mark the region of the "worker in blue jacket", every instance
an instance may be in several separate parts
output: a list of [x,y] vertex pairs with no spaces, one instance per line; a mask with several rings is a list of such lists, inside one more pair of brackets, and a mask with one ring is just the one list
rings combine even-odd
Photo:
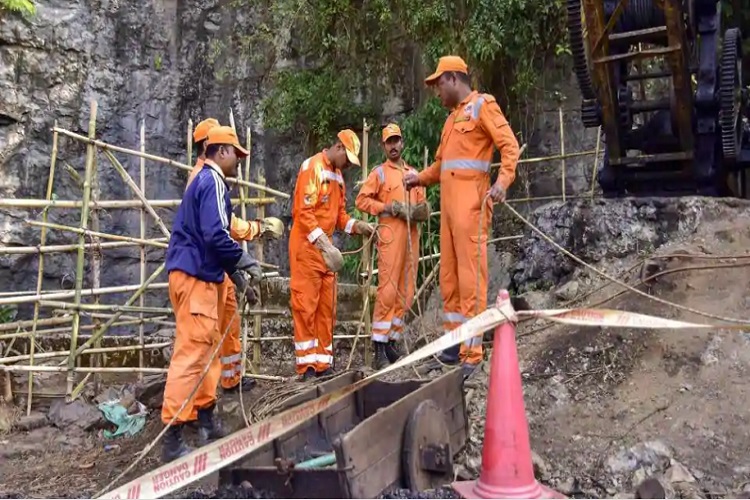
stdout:
[[177,416],[165,437],[161,459],[167,463],[192,451],[183,440],[182,429],[194,408],[197,409],[200,445],[225,435],[218,419],[213,416],[221,367],[219,356],[210,359],[224,332],[220,332],[226,299],[220,295],[228,288],[219,286],[228,274],[236,285],[239,296],[244,293],[253,303],[252,287],[262,279],[261,266],[231,238],[229,230],[232,211],[226,178],[236,176],[239,160],[247,156],[248,151],[241,147],[232,127],[221,126],[210,129],[206,141],[206,158],[204,166],[187,189],[175,218],[166,256],[166,267],[169,274],[169,293],[176,320],[175,344],[168,371],[162,410],[162,420],[165,424],[170,422],[198,383],[206,366],[210,363],[210,368],[197,391]]

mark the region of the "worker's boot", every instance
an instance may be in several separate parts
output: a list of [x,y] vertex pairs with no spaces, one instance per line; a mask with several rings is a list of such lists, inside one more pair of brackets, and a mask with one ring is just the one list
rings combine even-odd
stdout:
[[305,372],[301,375],[300,380],[304,382],[305,381],[311,380],[315,378],[316,376],[316,372],[314,368],[312,367],[308,367]]
[[255,380],[249,377],[243,377],[239,383],[232,387],[224,390],[224,392],[232,393],[236,393],[240,391],[244,392],[248,392],[255,387]]
[[465,362],[461,364],[462,375],[464,380],[466,380],[473,375],[476,371],[480,363],[473,363],[475,364]]
[[198,410],[198,423],[199,421],[198,438],[199,446],[204,446],[214,440],[225,437],[227,434],[222,427],[220,419],[214,415],[215,404],[207,408]]
[[442,351],[440,355],[439,354],[438,359],[442,364],[451,365],[449,366],[457,365],[459,361],[460,345],[457,344],[446,349]]
[[184,456],[185,456],[194,450],[184,442],[182,432],[183,428],[183,424],[174,424],[168,428],[168,429],[164,436],[162,448],[162,462],[167,463]]
[[388,357],[386,351],[387,343],[373,341],[373,346],[375,355],[374,360],[374,367],[376,370],[380,370],[386,367],[389,363]]
[[329,367],[324,370],[316,373],[316,377],[320,378],[323,377],[328,377],[334,375],[334,369],[331,367]]
[[402,352],[400,346],[398,342],[394,340],[390,340],[385,346],[385,353],[389,362],[394,364],[402,356]]

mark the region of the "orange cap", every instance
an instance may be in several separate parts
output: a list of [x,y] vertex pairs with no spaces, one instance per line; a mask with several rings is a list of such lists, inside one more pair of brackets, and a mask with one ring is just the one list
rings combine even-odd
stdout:
[[440,58],[435,72],[424,80],[427,85],[434,84],[442,74],[446,72],[456,72],[468,74],[468,67],[462,58],[458,56],[445,56]]
[[193,137],[194,142],[198,142],[206,139],[208,135],[209,130],[220,125],[219,121],[213,118],[208,118],[198,123],[194,130]]
[[360,162],[358,157],[360,150],[360,141],[355,132],[349,129],[341,130],[337,135],[337,138],[341,141],[345,148],[348,160],[352,163],[359,166]]
[[236,149],[238,157],[244,157],[248,156],[249,152],[241,146],[233,128],[229,126],[218,126],[210,129],[207,136],[206,145],[220,144],[225,145],[231,145]]
[[384,128],[382,132],[382,142],[386,142],[389,138],[394,137],[402,137],[401,131],[398,125],[391,123]]

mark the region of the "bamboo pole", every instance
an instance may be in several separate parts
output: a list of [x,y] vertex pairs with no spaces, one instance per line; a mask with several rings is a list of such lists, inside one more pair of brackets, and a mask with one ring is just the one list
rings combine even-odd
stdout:
[[[42,254],[60,252],[73,251],[78,249],[78,244],[69,244],[65,245],[30,246],[22,247],[12,247],[0,248],[0,255],[25,254]],[[84,245],[84,249],[89,250],[95,247],[103,249],[142,246],[142,243],[132,242],[126,242],[116,241],[114,242],[107,242],[96,244],[88,243]],[[155,238],[147,241],[158,242],[162,242],[166,243],[167,238]],[[0,296],[4,296],[8,292],[2,292]],[[47,229],[46,223],[43,227]],[[276,269],[279,266],[272,266]]]
[[38,326],[47,326],[63,324],[72,322],[72,317],[68,316],[69,317],[49,318],[34,320],[24,320],[11,323],[0,324],[0,331],[16,330],[34,326],[35,324]]
[[[15,365],[5,365],[0,367],[0,372],[64,372],[69,371],[74,374],[79,373],[167,373],[167,368],[148,368],[126,367],[74,367],[71,369],[61,366],[51,366],[47,365],[41,366]],[[78,392],[80,385],[70,392]]]
[[560,141],[561,161],[561,183],[562,199],[564,203],[566,200],[566,173],[565,152],[564,129],[564,123],[562,107],[560,107],[559,110]]
[[[372,319],[370,314],[369,299],[369,284],[373,267],[371,264],[371,250],[370,245],[365,245],[363,249],[362,256],[365,266],[365,271],[368,278],[362,286],[362,292],[364,312],[363,310],[365,329],[365,336],[372,335],[371,326]],[[368,176],[369,130],[369,126],[365,118],[363,122],[362,157],[362,182],[365,182]],[[372,363],[372,354],[369,343],[363,341],[364,355],[364,363],[366,367],[370,367]],[[369,223],[369,214],[363,213],[364,220]]]
[[[142,349],[139,353],[139,368],[144,368],[144,355],[143,351],[145,343],[144,334],[144,315],[142,311],[139,315],[140,322],[138,327],[139,343]],[[139,277],[141,287],[146,278],[146,249],[145,245],[140,245],[140,270]],[[140,239],[146,240],[146,222],[145,220],[146,212],[145,208],[146,202],[140,211],[139,223],[140,227]],[[145,158],[139,157],[140,190],[145,195]],[[140,152],[145,155],[145,119],[141,121],[140,134]],[[192,144],[190,140],[192,138],[189,132],[190,138],[188,142],[188,163],[190,163],[191,151]],[[138,298],[139,307],[144,308],[144,294]],[[142,372],[139,372],[138,380],[143,381]],[[188,130],[192,129],[192,124],[190,120],[188,122]]]
[[[194,167],[159,156],[148,154],[142,154],[138,151],[111,145],[102,141],[87,138],[79,134],[60,128],[53,129],[61,134],[78,140],[88,144],[92,144],[100,148],[131,155],[166,164],[173,167],[190,171]],[[290,195],[274,189],[259,185],[246,181],[239,181],[234,178],[227,178],[228,182],[260,190],[288,200]]]
[[[35,208],[80,209],[83,205],[83,201],[69,200],[20,199],[13,198],[13,199],[2,198],[0,201],[0,208]],[[101,200],[95,206],[102,209],[141,209],[143,206],[143,202],[136,200]],[[169,199],[165,200],[148,200],[148,204],[156,208],[169,208],[178,207],[182,201],[181,199]],[[274,197],[263,197],[259,198],[248,198],[244,201],[249,205],[261,205],[274,203],[278,200]],[[232,198],[232,203],[237,204],[240,200],[236,198]],[[89,202],[89,208],[94,208],[94,202]]]
[[[134,238],[125,236],[106,233],[52,223],[44,223],[35,221],[27,220],[26,223],[33,226],[44,227],[65,231],[73,232],[79,234],[81,239],[87,236],[97,236],[101,238],[117,241],[125,241],[139,244],[143,244],[160,248],[167,248],[169,244],[150,240],[142,240],[138,238]],[[89,211],[87,207],[85,211]],[[81,252],[83,248],[81,245]]]
[[[81,211],[80,228],[84,231],[88,224],[89,208],[89,203],[91,192],[91,178],[96,150],[94,145],[90,143],[87,149],[87,153],[83,191],[83,206]],[[74,318],[72,326],[70,354],[67,364],[68,371],[67,382],[67,394],[70,395],[72,391],[75,378],[75,374],[72,370],[75,368],[77,339],[80,322],[80,314],[76,311],[74,314]],[[76,275],[76,291],[74,299],[76,304],[80,304],[83,281],[84,261],[84,246],[86,233],[80,233],[78,242],[80,246],[77,256]],[[97,103],[95,100],[91,102],[91,109],[89,127],[89,142],[95,138],[97,107]]]
[[[123,352],[140,351],[140,355],[145,350],[158,349],[171,346],[174,342],[161,342],[163,343],[150,344],[143,346],[135,345],[93,348],[85,350],[82,354],[101,354],[119,352]],[[67,351],[54,351],[37,354],[37,360],[42,359],[49,359],[68,356],[71,352]],[[27,355],[17,355],[8,357],[0,358],[0,364],[5,364],[28,360],[31,356]]]
[[47,307],[56,308],[61,310],[84,311],[101,311],[126,312],[132,312],[152,314],[170,314],[173,312],[171,308],[145,307],[141,308],[137,306],[124,306],[109,304],[72,304],[67,302],[44,300],[40,300],[39,303],[42,307]]
[[[192,158],[193,136],[193,124],[192,119],[188,119],[187,126],[187,135],[186,139],[187,151],[187,160],[186,162],[189,166],[192,162]],[[142,147],[141,154],[145,154],[145,151]]]
[[[58,293],[44,293],[37,295],[28,295],[20,297],[10,297],[0,299],[0,305],[14,305],[26,303],[32,303],[41,300],[52,300],[69,299],[75,297],[75,291],[67,291]],[[84,289],[80,291],[82,296],[102,295],[120,293],[133,292],[140,289],[140,285],[122,285],[124,286],[107,287],[96,289]],[[150,283],[145,290],[168,289],[168,283]]]
[[[46,195],[46,199],[50,200],[52,198],[58,149],[58,134],[53,132],[53,138],[49,174]],[[36,342],[36,336],[38,324],[40,306],[36,302],[34,309],[29,347],[29,364],[33,367]],[[42,289],[43,283],[44,255],[39,253],[36,294],[40,294]],[[28,381],[26,414],[30,416],[33,397],[33,373],[29,372]],[[46,230],[42,228],[40,239],[40,246],[44,246],[46,242]],[[45,209],[42,214],[42,220],[46,222],[49,210]],[[57,121],[54,122],[56,127]]]
[[[131,326],[140,324],[141,322],[164,326],[171,328],[175,327],[175,322],[163,321],[169,316],[159,316],[155,317],[146,318],[142,321],[138,318],[115,322],[112,326]],[[37,330],[37,337],[48,336],[56,334],[70,334],[70,327],[61,327],[59,328],[53,328],[42,330]],[[30,332],[23,332],[8,334],[0,334],[0,340],[6,340],[16,338],[24,338],[30,336]],[[82,312],[82,316],[92,317],[97,316],[109,319],[109,315],[94,314]],[[95,325],[81,325],[80,331],[90,331],[95,329]],[[132,317],[123,315],[121,318]],[[69,319],[72,321],[72,317]]]
[[139,200],[144,204],[143,207],[151,216],[154,220],[157,226],[164,235],[165,237],[170,238],[171,234],[162,220],[153,208],[149,205],[147,200],[142,191],[120,163],[110,151],[105,151],[105,153],[112,164],[121,176],[125,182],[131,189]]
[[[97,150],[94,147],[94,156],[91,175],[92,191],[91,195],[94,206],[90,207],[91,213],[91,229],[96,232],[100,231],[99,209],[97,205],[100,197],[100,191]],[[101,250],[98,246],[101,238],[95,237],[91,239],[95,246],[92,252],[91,267],[92,282],[91,283],[93,289],[101,288],[101,273],[102,255]],[[101,355],[95,355],[90,360],[91,366],[95,367],[104,366],[104,361]],[[101,380],[99,376],[94,376],[94,390],[99,393]],[[95,305],[99,305],[99,294],[93,295]],[[99,325],[99,318],[93,320],[95,326]],[[99,340],[95,345],[96,348],[102,347]]]
[[596,144],[594,165],[593,167],[591,185],[591,191],[590,195],[592,200],[594,199],[595,191],[598,166],[600,149],[601,139],[601,124],[597,130],[597,140]]
[[[253,337],[257,339],[261,338],[262,332],[262,317],[260,313],[253,316]],[[260,369],[261,357],[261,351],[260,342],[253,343],[253,361],[252,366]],[[264,250],[263,241],[259,240],[255,246],[256,259],[260,261],[264,260]],[[259,166],[257,179],[259,184],[265,185],[266,181],[263,168]],[[262,220],[265,216],[265,207],[258,206],[256,210],[256,217]],[[252,138],[250,128],[248,128],[247,137],[249,149]],[[250,167],[249,160],[247,166],[248,176]]]

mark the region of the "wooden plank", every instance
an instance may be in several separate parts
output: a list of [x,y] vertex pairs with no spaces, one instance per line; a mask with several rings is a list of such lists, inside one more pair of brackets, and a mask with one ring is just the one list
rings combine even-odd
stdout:
[[[359,423],[356,406],[357,402],[354,394],[352,394],[319,415],[319,421],[327,436],[330,441],[341,433],[350,429],[355,425]],[[332,380],[318,386],[318,397],[328,394],[353,383],[359,378],[357,372],[347,372]]]
[[289,474],[280,474],[276,467],[258,467],[256,468],[240,468],[220,471],[219,482],[239,485],[244,481],[249,481],[255,489],[271,492],[278,498],[345,498],[338,481],[339,472],[334,469],[323,469],[299,471]]
[[[342,438],[341,442],[343,459],[341,464],[346,470],[351,498],[375,498],[386,488],[401,481],[402,474],[400,457],[405,424],[411,411],[422,401],[432,398],[445,412],[449,422],[456,420],[454,415],[464,414],[464,428],[466,424],[464,411],[456,412],[455,407],[465,408],[462,392],[462,378],[461,369],[456,369],[426,384],[393,404],[371,416]],[[453,426],[459,428],[455,439],[460,440],[462,433],[459,426],[454,422]]]
[[365,419],[373,415],[380,409],[388,406],[399,400],[423,386],[427,382],[416,380],[409,380],[401,382],[388,382],[376,380],[361,390],[363,401]]

